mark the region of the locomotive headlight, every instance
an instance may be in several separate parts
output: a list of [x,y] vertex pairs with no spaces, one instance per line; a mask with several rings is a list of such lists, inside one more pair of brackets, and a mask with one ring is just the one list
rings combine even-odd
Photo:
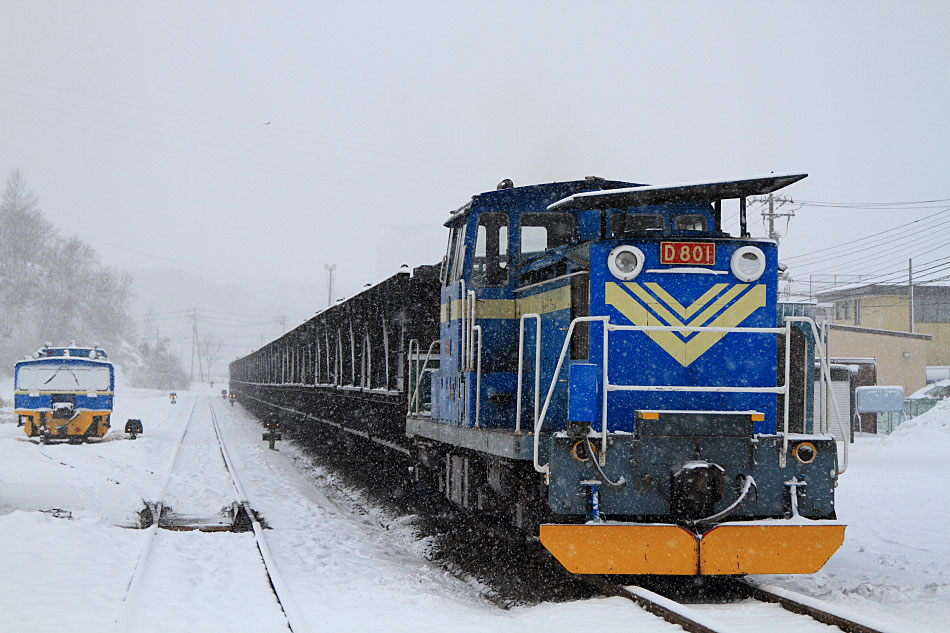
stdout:
[[608,268],[615,277],[624,281],[629,281],[636,277],[642,269],[645,261],[645,256],[641,250],[633,246],[626,245],[622,245],[613,249],[608,256],[607,261]]
[[811,442],[802,442],[794,447],[792,452],[797,461],[802,464],[808,464],[814,461],[817,456],[817,449]]
[[759,248],[752,246],[746,246],[738,249],[732,255],[730,264],[733,274],[740,280],[746,282],[751,282],[756,280],[764,273],[766,265],[765,255]]

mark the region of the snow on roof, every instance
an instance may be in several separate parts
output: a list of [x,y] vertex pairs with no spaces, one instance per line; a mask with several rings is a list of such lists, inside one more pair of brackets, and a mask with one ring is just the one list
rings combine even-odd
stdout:
[[745,197],[770,193],[805,178],[807,174],[799,173],[772,174],[740,179],[697,181],[654,186],[642,186],[584,192],[571,195],[548,206],[548,210],[555,210],[563,208],[598,208],[615,203],[624,206],[638,206],[661,203],[699,201],[707,201]]

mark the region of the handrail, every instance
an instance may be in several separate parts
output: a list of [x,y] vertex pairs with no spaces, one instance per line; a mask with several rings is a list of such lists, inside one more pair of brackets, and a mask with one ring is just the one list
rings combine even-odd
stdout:
[[[817,345],[819,352],[819,358],[823,374],[823,378],[827,382],[830,399],[835,411],[839,427],[842,433],[844,447],[843,464],[837,471],[839,475],[844,473],[847,469],[849,461],[849,444],[850,434],[845,429],[841,421],[841,416],[837,414],[839,410],[833,389],[831,389],[831,381],[829,364],[821,345]],[[815,322],[811,318],[805,317],[794,317],[790,316],[785,318],[786,322],[804,322],[809,324],[813,335],[816,341],[821,341]],[[825,424],[831,424],[829,419]],[[786,437],[786,447],[787,445],[787,435]]]
[[580,322],[588,322],[599,321],[609,324],[609,316],[588,316],[586,317],[578,317],[572,320],[568,328],[559,358],[540,415],[534,426],[534,449],[533,464],[536,471],[548,475],[550,471],[549,464],[539,465],[539,436],[550,402],[567,351],[569,347],[576,324]]
[[728,327],[712,326],[708,327],[700,326],[648,326],[620,325],[608,324],[609,331],[691,331],[720,332],[727,333],[732,332],[755,333],[768,333],[785,334],[785,328],[745,327]]
[[[421,370],[418,367],[418,360],[415,360],[417,370],[415,374],[415,385],[412,396],[410,398],[408,404],[407,415],[413,414],[413,403],[416,402],[421,384],[421,377],[427,369],[433,349],[437,345],[439,345],[441,341],[437,339],[431,342],[424,360]],[[409,345],[409,350],[408,357],[410,378],[414,375],[412,374],[414,360],[412,354],[413,343],[415,343],[417,356],[420,349],[418,339],[411,339]],[[419,410],[417,407],[416,414]]]
[[[408,346],[407,358],[408,364],[407,370],[410,383],[409,387],[407,389],[407,393],[412,386],[411,384],[414,376],[413,369],[413,349],[416,348],[416,354],[418,354],[419,344],[418,339],[410,339]],[[415,395],[414,392],[409,398],[407,404],[407,416],[411,415],[413,402]]]
[[535,425],[538,418],[538,409],[540,390],[541,330],[541,318],[539,313],[526,313],[521,316],[519,322],[519,343],[517,397],[516,420],[515,435],[521,435],[521,412],[523,372],[524,338],[525,330],[525,319],[532,318],[536,319],[535,366],[534,408],[533,412]]
[[476,410],[475,423],[475,428],[480,428],[480,401],[481,361],[482,335],[482,327],[478,325],[473,326],[473,332],[477,329],[477,361],[475,405]]
[[477,327],[476,316],[476,305],[477,299],[474,290],[468,290],[468,296],[470,312],[468,326],[469,324],[469,330],[468,334],[469,338],[467,346],[469,356],[467,365],[467,369],[471,371],[474,364],[475,348],[475,328]]
[[[783,434],[783,453],[787,450],[788,424],[789,363],[786,361],[784,385],[774,387],[698,386],[664,385],[610,385],[608,376],[609,356],[609,331],[698,331],[776,334],[784,334],[790,340],[790,327],[714,327],[692,326],[650,326],[616,325],[610,323],[609,316],[589,316],[574,318],[570,324],[546,396],[544,405],[534,427],[534,469],[549,476],[550,470],[549,464],[541,465],[539,459],[540,431],[543,426],[554,390],[577,323],[601,321],[604,325],[603,364],[602,379],[603,383],[602,422],[602,448],[600,458],[601,464],[605,464],[607,443],[607,395],[609,391],[656,391],[764,393],[780,394],[785,396],[785,404]],[[786,320],[811,321],[806,317],[786,317]],[[787,342],[786,347],[787,354],[789,346]]]
[[[783,434],[783,443],[782,450],[779,455],[779,467],[782,469],[786,468],[787,462],[788,441],[789,427],[789,416],[790,394],[789,384],[790,378],[790,357],[791,335],[791,325],[786,316],[784,355],[784,382],[785,392],[783,395],[783,417],[784,421]],[[803,428],[804,426],[804,409],[803,411]]]
[[[459,279],[460,299],[460,332],[458,350],[457,352],[459,360],[459,368],[464,371],[467,355],[466,342],[467,344],[466,315],[466,287],[464,279]],[[452,309],[453,299],[450,295],[449,299],[447,319],[450,324],[452,320]]]

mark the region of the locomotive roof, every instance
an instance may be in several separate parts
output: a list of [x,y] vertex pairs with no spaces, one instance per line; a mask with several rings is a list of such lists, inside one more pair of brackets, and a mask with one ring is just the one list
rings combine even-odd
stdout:
[[38,350],[30,357],[21,362],[29,361],[66,358],[79,359],[94,362],[108,362],[108,355],[105,350],[97,347],[78,347],[74,345],[54,347],[47,345]]
[[112,366],[111,361],[103,357],[94,358],[75,356],[42,356],[35,358],[29,357],[16,362],[15,367],[30,365],[59,365],[63,364],[93,366],[99,365]]
[[571,196],[581,192],[600,193],[606,190],[618,190],[646,186],[638,183],[609,180],[594,176],[579,180],[545,183],[516,187],[504,187],[474,195],[470,201],[452,212],[450,218],[445,222],[445,226],[452,226],[460,216],[464,215],[476,204],[498,205],[509,204],[515,199],[520,209],[526,211],[544,211],[554,202],[567,196]]
[[708,202],[768,194],[792,184],[806,177],[808,174],[784,174],[755,177],[729,181],[716,181],[678,184],[658,186],[637,186],[606,190],[581,192],[570,195],[548,206],[548,210],[560,210],[564,209],[583,210],[603,208],[620,208],[661,204],[692,202]]

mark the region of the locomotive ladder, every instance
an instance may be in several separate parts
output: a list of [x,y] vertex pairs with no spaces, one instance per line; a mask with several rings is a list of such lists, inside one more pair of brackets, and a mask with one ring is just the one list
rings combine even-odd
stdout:
[[[544,403],[539,416],[535,405],[534,440],[534,467],[537,472],[550,476],[550,464],[539,464],[540,435],[554,391],[577,324],[599,322],[603,324],[603,345],[602,382],[604,386],[601,407],[601,438],[600,465],[605,466],[608,439],[607,416],[607,395],[612,391],[714,392],[719,393],[766,393],[784,396],[782,451],[779,455],[779,467],[785,468],[787,460],[789,429],[789,404],[791,324],[797,322],[808,324],[816,341],[821,341],[816,324],[810,317],[788,316],[784,318],[785,326],[776,328],[754,327],[653,326],[643,326],[610,324],[610,316],[587,316],[574,318],[570,324],[550,383]],[[760,334],[783,334],[785,338],[785,361],[784,384],[774,387],[663,385],[633,385],[611,384],[608,377],[609,359],[609,336],[611,331],[633,331],[708,332]],[[537,316],[525,314],[522,318],[519,335],[518,410],[516,420],[516,433],[520,431],[522,375],[522,360],[524,340],[524,319]],[[837,403],[833,392],[830,388],[830,367],[823,347],[820,343],[817,347],[821,366],[822,384],[829,394],[836,412]],[[831,425],[823,409],[819,421],[819,432],[827,433]],[[848,466],[849,446],[844,441],[843,462],[837,472],[844,473]],[[840,416],[836,416],[843,435],[847,438]],[[540,348],[540,330],[536,339],[536,345]],[[537,385],[534,398],[537,404]],[[536,368],[536,386],[539,373]]]

